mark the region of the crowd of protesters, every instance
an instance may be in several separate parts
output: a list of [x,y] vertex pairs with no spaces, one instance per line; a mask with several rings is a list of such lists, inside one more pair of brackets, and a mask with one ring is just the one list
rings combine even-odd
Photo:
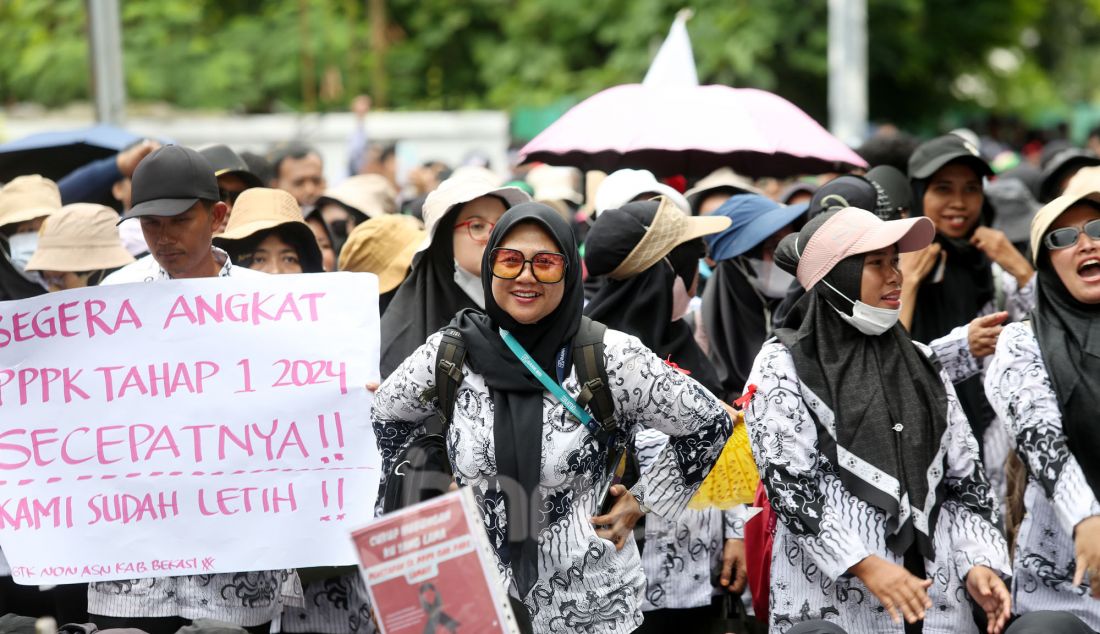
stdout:
[[[454,483],[473,489],[523,632],[1011,632],[1100,632],[1100,468],[1088,456],[1100,454],[1100,155],[1058,140],[1019,153],[962,129],[917,144],[896,133],[872,140],[862,149],[871,169],[785,181],[748,179],[729,169],[661,181],[647,170],[623,169],[607,175],[545,165],[514,167],[507,179],[485,165],[425,163],[398,183],[395,152],[354,138],[348,178],[328,186],[320,153],[303,142],[287,143],[262,156],[216,145],[194,149],[145,141],[53,181],[38,175],[18,176],[0,190],[0,300],[14,300],[81,287],[178,279],[353,271],[378,275],[382,350],[372,418],[385,473],[407,445],[428,432],[439,406],[420,398],[436,382],[439,359],[454,336],[463,341],[462,398],[444,428]],[[39,615],[84,625],[74,630],[293,632],[327,634],[376,631],[375,618],[357,570],[300,569],[140,579],[38,589],[0,577],[0,631],[19,631]],[[756,503],[723,510],[686,508],[737,424],[746,424],[761,482]],[[501,481],[515,481],[545,512],[525,531],[510,530],[517,513]],[[580,340],[598,332],[602,394],[583,377]],[[611,488],[606,505],[599,489],[615,456],[629,457],[637,477]],[[605,398],[611,409],[612,434],[575,402]]]

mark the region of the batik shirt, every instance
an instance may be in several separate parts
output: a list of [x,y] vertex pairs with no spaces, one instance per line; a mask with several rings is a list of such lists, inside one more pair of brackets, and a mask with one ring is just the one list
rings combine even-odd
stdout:
[[985,381],[987,397],[1005,426],[1019,456],[1026,466],[1028,478],[1024,497],[1026,512],[1018,532],[1013,560],[1013,609],[1020,614],[1041,610],[1070,611],[1094,630],[1100,630],[1100,602],[1088,596],[1086,586],[1072,586],[1075,564],[1074,526],[1090,516],[1100,515],[1100,503],[1085,478],[1079,463],[1067,446],[1057,396],[1050,381],[1037,340],[1029,324],[1011,324],[1002,331],[994,358]]
[[[662,609],[683,609],[709,606],[713,596],[726,590],[713,585],[720,570],[725,539],[743,539],[745,522],[749,516],[749,509],[743,505],[728,511],[713,509],[697,510],[687,509],[674,520],[655,515],[646,516],[644,526],[645,543],[642,552],[642,562],[647,582],[643,611]],[[669,436],[652,429],[645,429],[636,434],[634,444],[640,469],[643,473],[648,470],[668,442]]]
[[[540,491],[543,507],[538,538],[538,580],[524,599],[536,632],[560,632],[624,634],[640,626],[645,580],[637,548],[631,535],[621,550],[598,536],[590,520],[597,513],[608,450],[552,396],[544,392]],[[633,492],[654,514],[673,517],[682,511],[718,457],[732,427],[728,416],[715,397],[698,383],[667,365],[635,338],[610,329],[605,334],[605,363],[619,424],[623,429],[654,428],[672,437]],[[503,502],[497,491],[493,402],[483,378],[468,370],[457,394],[453,419],[448,431],[447,444],[457,483],[473,489],[481,507],[485,528],[497,555],[497,567],[507,586],[516,592],[506,554],[507,519]],[[425,431],[424,423],[436,413],[418,397],[434,383],[434,367],[440,337],[437,333],[403,362],[374,395],[373,420],[386,474],[400,448]],[[573,398],[580,392],[574,371],[562,383]],[[616,450],[627,440],[619,438]]]
[[[786,347],[772,339],[761,348],[748,381],[758,387],[745,414],[754,456],[778,520],[772,552],[770,600],[770,631],[781,634],[798,622],[822,618],[837,624],[851,634],[904,632],[874,595],[847,569],[871,554],[902,566],[902,559],[886,546],[886,514],[849,492],[840,480],[837,466],[819,450],[818,436],[822,429],[835,433],[835,415],[797,376],[793,358]],[[964,578],[974,565],[984,565],[1007,577],[1009,570],[1006,544],[998,527],[999,513],[979,459],[978,446],[947,374],[939,373],[947,395],[947,425],[939,450],[945,468],[943,473],[930,470],[930,489],[938,485],[931,478],[935,474],[944,485],[941,510],[932,534],[937,559],[925,562],[927,577],[934,582],[927,592],[933,604],[924,623],[924,634],[977,632],[966,593]],[[887,492],[897,481],[863,462],[861,478]],[[929,348],[917,345],[927,356],[932,354]],[[810,530],[810,522],[820,524],[817,531]]]
[[[180,617],[188,619],[207,618],[247,626],[255,626],[272,620],[280,611],[283,585],[291,578],[293,570],[278,570],[97,582],[88,585],[89,614],[119,617]],[[102,284],[162,281],[172,279],[151,255],[122,268],[106,278]],[[244,277],[265,275],[243,267],[234,266],[225,252],[212,246],[215,259],[222,264],[218,277]]]
[[366,589],[360,575],[357,571],[350,574],[312,582],[305,586],[302,606],[285,607],[281,619],[282,632],[292,633],[337,634],[372,634],[377,631],[372,617]]

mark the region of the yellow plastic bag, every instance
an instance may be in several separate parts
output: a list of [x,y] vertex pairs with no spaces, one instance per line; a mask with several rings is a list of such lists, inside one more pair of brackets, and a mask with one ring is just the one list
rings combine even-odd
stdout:
[[751,452],[751,448],[743,413],[739,412],[732,432],[717,462],[687,506],[694,510],[702,510],[712,508],[727,510],[741,504],[752,503],[759,481],[759,475]]

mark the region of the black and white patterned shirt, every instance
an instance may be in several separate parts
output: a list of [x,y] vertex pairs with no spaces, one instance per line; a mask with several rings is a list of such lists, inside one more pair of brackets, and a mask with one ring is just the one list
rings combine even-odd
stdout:
[[[637,548],[631,536],[622,550],[597,535],[589,519],[596,514],[607,451],[585,427],[570,416],[553,397],[544,392],[540,491],[544,501],[539,536],[538,580],[524,600],[536,632],[560,632],[624,634],[640,626],[645,580]],[[682,511],[718,457],[731,430],[730,419],[715,397],[693,380],[670,367],[632,336],[609,329],[605,336],[605,365],[621,426],[655,428],[671,438],[633,492],[653,513],[674,518]],[[506,543],[507,520],[502,501],[494,494],[496,478],[492,400],[483,378],[468,371],[458,393],[447,443],[457,482],[474,490],[480,504],[490,542],[498,549],[498,570],[509,586],[513,586],[511,570],[499,556]],[[386,473],[400,448],[425,431],[423,423],[435,413],[418,398],[434,381],[434,367],[440,336],[435,334],[403,362],[375,394],[373,421]],[[562,385],[575,398],[580,390],[573,372]]]
[[[901,559],[886,547],[886,514],[850,493],[839,479],[837,466],[818,450],[818,428],[810,411],[825,429],[834,430],[835,414],[798,378],[791,354],[786,347],[774,340],[765,344],[747,381],[758,388],[745,414],[754,456],[778,520],[772,553],[770,600],[770,631],[782,634],[798,622],[821,618],[837,624],[850,633],[901,633],[903,629],[859,580],[846,570],[871,554],[901,565]],[[1006,544],[998,526],[1000,515],[979,461],[978,446],[947,374],[939,373],[948,396],[947,427],[939,447],[946,471],[928,485],[933,490],[940,480],[945,486],[940,514],[933,532],[937,560],[925,562],[933,605],[923,625],[925,634],[977,632],[965,590],[964,578],[974,565],[985,565],[1006,577],[1010,572]],[[860,477],[881,488],[897,487],[896,480],[863,462]],[[801,518],[813,518],[821,527],[813,532]],[[918,345],[927,356],[932,354],[928,347]]]
[[1013,560],[1013,611],[1019,614],[1042,610],[1070,611],[1094,630],[1100,630],[1100,602],[1089,597],[1085,586],[1072,586],[1075,569],[1074,527],[1089,516],[1100,515],[1100,503],[1085,478],[1077,459],[1069,450],[1063,430],[1057,396],[1051,384],[1037,340],[1029,324],[1019,323],[1007,326],[1001,333],[994,358],[985,379],[987,397],[1005,426],[1018,454],[1027,467],[1028,478],[1024,500],[1026,513],[1018,532]]

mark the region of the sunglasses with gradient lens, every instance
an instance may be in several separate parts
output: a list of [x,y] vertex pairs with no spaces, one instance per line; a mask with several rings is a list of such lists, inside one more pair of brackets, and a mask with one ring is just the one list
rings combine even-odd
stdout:
[[1086,223],[1083,228],[1073,227],[1063,227],[1050,232],[1045,236],[1043,240],[1048,249],[1053,250],[1065,249],[1076,244],[1082,232],[1093,240],[1100,241],[1100,219],[1095,219]]
[[495,248],[491,253],[491,272],[496,277],[509,280],[518,278],[522,273],[525,266],[530,264],[532,274],[538,282],[550,284],[558,283],[563,280],[566,269],[566,258],[564,254],[552,252],[538,252],[529,261],[521,251],[508,248]]

